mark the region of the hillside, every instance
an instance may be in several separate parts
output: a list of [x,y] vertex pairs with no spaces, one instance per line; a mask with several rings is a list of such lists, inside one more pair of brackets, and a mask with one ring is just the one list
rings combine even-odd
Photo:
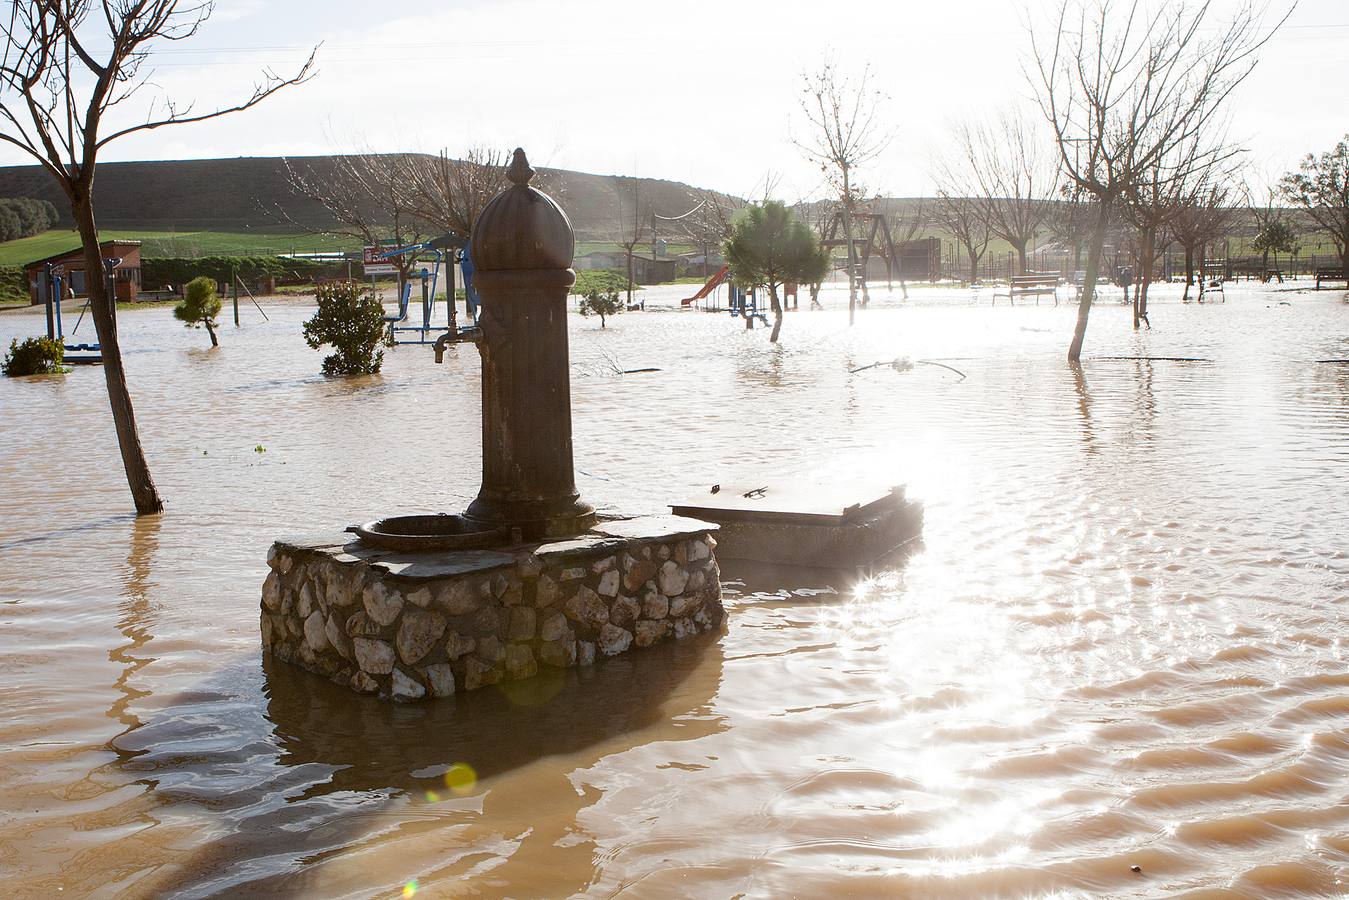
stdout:
[[[319,230],[330,223],[320,206],[291,192],[286,181],[283,158],[238,158],[230,159],[102,163],[97,169],[97,213],[101,227],[110,229],[183,230],[238,232],[287,230],[274,210],[279,206],[294,220]],[[571,219],[580,240],[608,240],[618,235],[618,182],[614,177],[557,169],[542,169]],[[0,196],[22,196],[46,199],[63,208],[64,196],[42,169],[35,167],[0,167]],[[686,212],[703,192],[684,183],[641,178],[641,193],[659,215],[673,216]],[[319,178],[332,169],[334,157],[291,158],[292,165],[311,168]]]

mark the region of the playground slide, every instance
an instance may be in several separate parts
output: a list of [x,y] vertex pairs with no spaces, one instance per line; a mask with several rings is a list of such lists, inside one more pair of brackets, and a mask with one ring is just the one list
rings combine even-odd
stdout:
[[722,266],[699,290],[694,296],[685,299],[681,301],[681,306],[689,306],[697,301],[705,298],[723,282],[729,274],[728,266]]

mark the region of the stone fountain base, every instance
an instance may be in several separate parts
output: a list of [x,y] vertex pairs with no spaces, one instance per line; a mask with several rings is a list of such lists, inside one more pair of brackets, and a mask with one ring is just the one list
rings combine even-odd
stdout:
[[586,534],[492,550],[403,553],[369,548],[341,534],[275,542],[267,556],[271,571],[263,585],[261,627],[265,653],[360,692],[401,701],[447,696],[502,681],[530,678],[543,667],[565,668],[720,627],[724,617],[712,524],[676,515],[602,521]]

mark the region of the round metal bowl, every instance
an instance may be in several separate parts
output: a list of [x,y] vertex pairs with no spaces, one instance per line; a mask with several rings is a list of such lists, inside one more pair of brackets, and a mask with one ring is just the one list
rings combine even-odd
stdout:
[[389,517],[350,527],[346,531],[356,534],[363,544],[389,550],[409,552],[445,550],[471,550],[503,545],[508,542],[508,536],[504,529],[498,528],[485,529],[459,515],[440,514],[436,515],[414,515]]

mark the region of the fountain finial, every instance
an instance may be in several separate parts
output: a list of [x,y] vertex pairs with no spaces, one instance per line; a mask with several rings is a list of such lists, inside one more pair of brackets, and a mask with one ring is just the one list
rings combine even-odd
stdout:
[[505,173],[512,185],[498,194],[484,207],[473,227],[471,245],[472,260],[477,272],[512,270],[569,270],[574,256],[574,232],[565,214],[553,200],[530,184],[536,172],[529,164],[523,149],[517,148]]
[[514,151],[512,160],[506,174],[508,179],[516,186],[524,186],[528,184],[536,173],[534,169],[530,166],[525,153],[522,148],[517,147]]

